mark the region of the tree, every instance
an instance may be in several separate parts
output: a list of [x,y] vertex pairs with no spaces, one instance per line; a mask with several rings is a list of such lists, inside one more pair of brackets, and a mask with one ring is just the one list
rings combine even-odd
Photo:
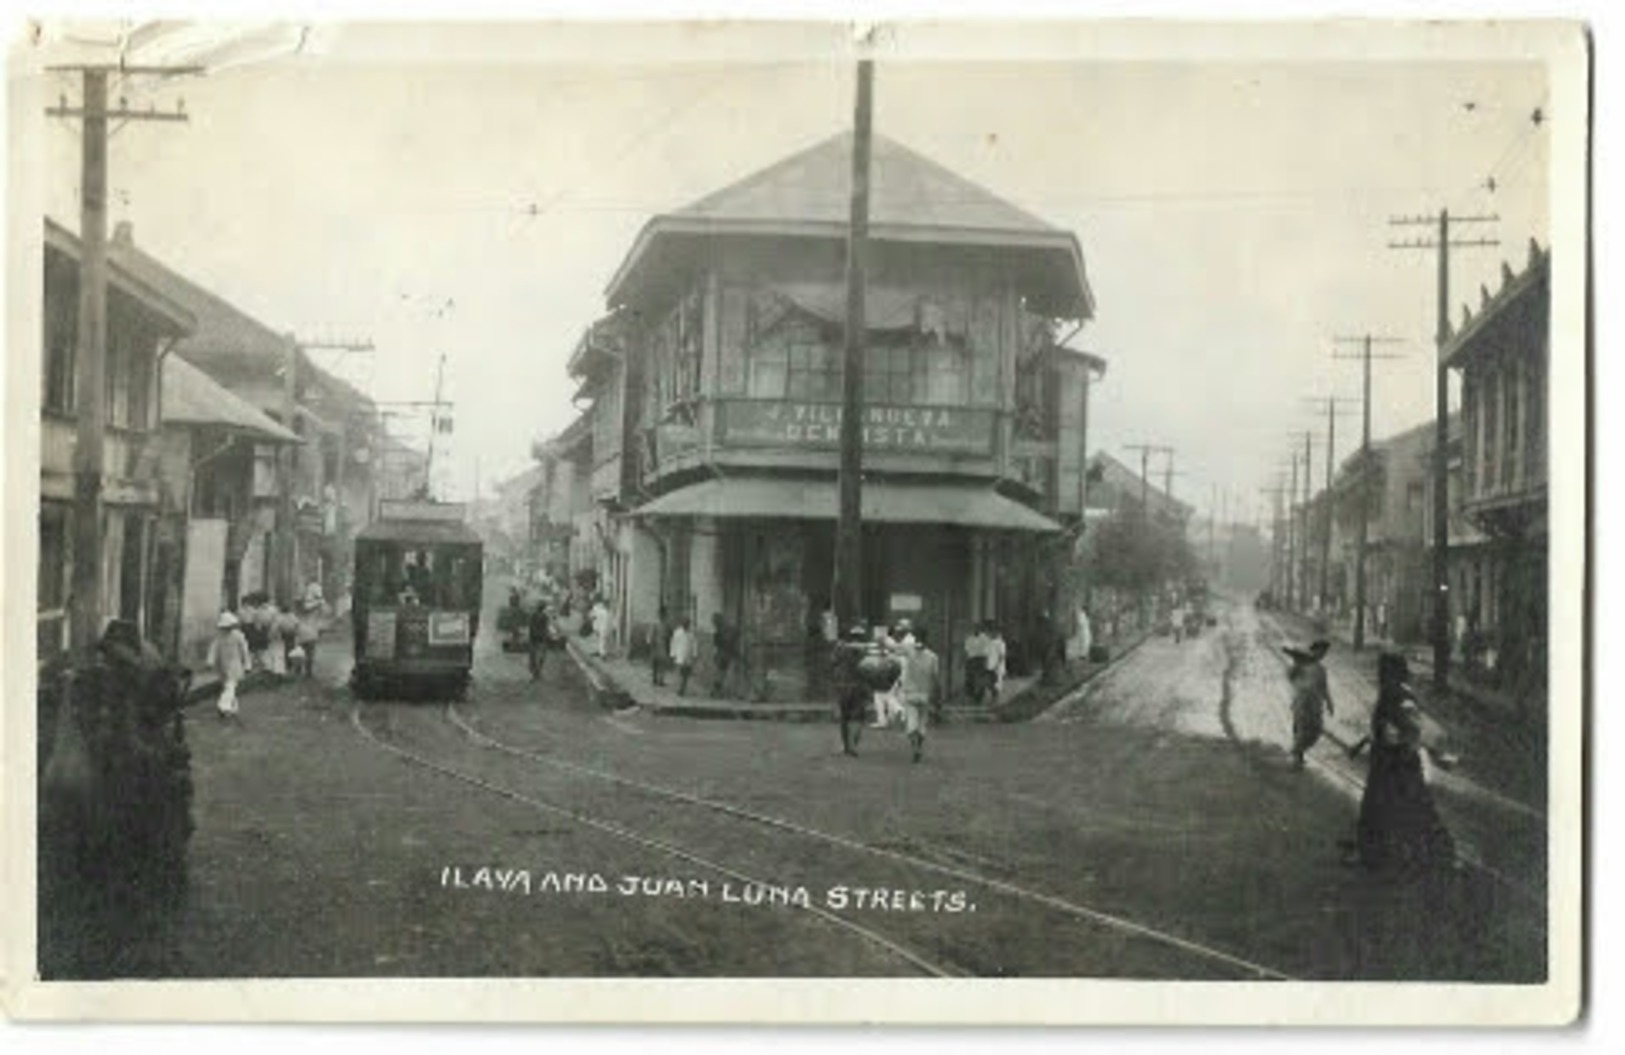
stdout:
[[1171,581],[1182,581],[1194,576],[1198,566],[1196,554],[1188,542],[1181,521],[1168,517],[1145,518],[1138,510],[1119,510],[1091,530],[1086,537],[1077,559],[1084,576],[1091,585],[1135,593],[1146,593]]

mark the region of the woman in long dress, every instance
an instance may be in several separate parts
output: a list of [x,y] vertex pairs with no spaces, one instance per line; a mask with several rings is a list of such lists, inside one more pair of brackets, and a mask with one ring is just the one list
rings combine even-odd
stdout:
[[1404,656],[1386,652],[1378,660],[1379,697],[1373,710],[1369,735],[1349,749],[1351,757],[1369,747],[1370,768],[1361,803],[1354,848],[1357,862],[1372,870],[1413,876],[1454,866],[1455,843],[1439,816],[1423,770],[1422,714],[1408,685],[1408,668]]

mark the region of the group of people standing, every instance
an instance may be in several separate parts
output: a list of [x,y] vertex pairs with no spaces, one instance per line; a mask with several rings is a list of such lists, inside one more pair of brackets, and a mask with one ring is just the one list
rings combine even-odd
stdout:
[[[1427,781],[1424,755],[1443,765],[1449,760],[1424,742],[1422,714],[1410,684],[1407,660],[1396,652],[1383,652],[1377,662],[1378,695],[1372,711],[1368,732],[1346,750],[1350,759],[1369,753],[1369,767],[1353,839],[1343,840],[1346,861],[1382,873],[1412,876],[1436,873],[1455,865],[1455,844],[1439,814]],[[1303,770],[1307,753],[1324,734],[1325,717],[1335,711],[1323,662],[1331,645],[1319,639],[1306,649],[1286,648],[1293,663],[1287,675],[1292,686],[1293,738],[1293,768]]]
[[[699,657],[699,639],[688,616],[681,616],[674,620],[665,606],[660,609],[657,637],[650,652],[652,681],[657,686],[664,686],[667,670],[674,670],[678,678],[677,695],[685,696]],[[720,611],[712,614],[712,663],[713,673],[712,696],[724,697],[732,673],[738,665],[740,650],[739,632]]]
[[940,660],[919,631],[906,618],[890,628],[879,626],[872,632],[860,622],[850,627],[845,638],[833,649],[832,668],[843,753],[855,757],[864,726],[872,710],[874,728],[901,727],[909,742],[913,762],[922,761],[927,717],[937,717],[942,700]]
[[312,678],[314,663],[328,609],[320,585],[312,581],[297,604],[281,606],[262,591],[243,596],[238,612],[223,611],[217,619],[215,636],[210,642],[205,662],[220,678],[221,690],[215,707],[221,718],[233,718],[239,714],[238,689],[249,675],[260,674],[279,679],[289,677]]

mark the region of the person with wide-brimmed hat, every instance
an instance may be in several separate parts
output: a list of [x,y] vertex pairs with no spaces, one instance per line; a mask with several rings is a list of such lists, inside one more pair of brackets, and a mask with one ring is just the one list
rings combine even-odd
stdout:
[[223,719],[236,717],[238,712],[237,689],[240,682],[251,667],[252,661],[247,641],[241,630],[237,616],[228,611],[221,614],[217,621],[217,634],[210,642],[206,659],[207,665],[216,671],[221,681],[221,693],[216,704],[217,713]]
[[1293,727],[1292,757],[1294,769],[1303,769],[1307,752],[1323,736],[1325,715],[1335,713],[1326,673],[1321,661],[1330,649],[1329,642],[1323,639],[1314,641],[1306,650],[1287,646],[1283,651],[1294,661],[1288,675],[1293,690],[1292,705]]

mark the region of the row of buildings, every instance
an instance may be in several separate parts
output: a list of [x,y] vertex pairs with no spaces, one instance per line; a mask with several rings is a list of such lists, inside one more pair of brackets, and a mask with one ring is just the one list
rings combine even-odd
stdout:
[[[1481,287],[1477,311],[1465,306],[1443,350],[1446,366],[1460,377],[1461,407],[1448,421],[1448,588],[1444,594],[1455,657],[1476,677],[1530,700],[1544,692],[1546,655],[1548,424],[1544,416],[1549,363],[1550,251],[1532,242],[1521,272],[1503,264],[1498,290]],[[1369,487],[1366,578],[1367,635],[1399,646],[1427,642],[1437,592],[1433,579],[1435,421],[1372,443],[1369,459],[1358,453],[1343,461],[1330,488],[1296,509],[1297,530],[1277,534],[1295,539],[1290,563],[1279,548],[1276,590],[1347,624],[1353,620],[1358,531],[1365,488]]]
[[[316,364],[289,334],[279,332],[137,247],[129,224],[120,223],[108,243],[101,594],[103,620],[128,619],[167,656],[191,666],[200,662],[218,613],[258,590],[288,601],[308,583],[320,583],[329,599],[341,597],[348,577],[350,539],[382,498],[403,496],[422,482],[423,457],[390,434],[371,399]],[[44,222],[37,656],[44,665],[67,650],[69,593],[73,577],[73,447],[87,395],[76,391],[81,246],[75,234],[49,218]]]
[[[588,328],[568,360],[580,415],[563,430],[535,444],[527,489],[532,553],[553,574],[605,596],[627,646],[646,641],[662,610],[690,617],[703,636],[718,613],[741,629],[760,693],[793,696],[805,687],[808,644],[829,604],[834,567],[851,140],[840,134],[644,225],[606,286],[606,313]],[[1071,602],[1048,569],[1085,521],[1089,396],[1107,364],[1070,343],[1096,309],[1078,240],[896,142],[877,136],[872,147],[864,367],[863,616],[872,621],[909,618],[939,645],[960,639],[974,621],[997,620],[1020,647],[1045,611],[1063,612]]]

